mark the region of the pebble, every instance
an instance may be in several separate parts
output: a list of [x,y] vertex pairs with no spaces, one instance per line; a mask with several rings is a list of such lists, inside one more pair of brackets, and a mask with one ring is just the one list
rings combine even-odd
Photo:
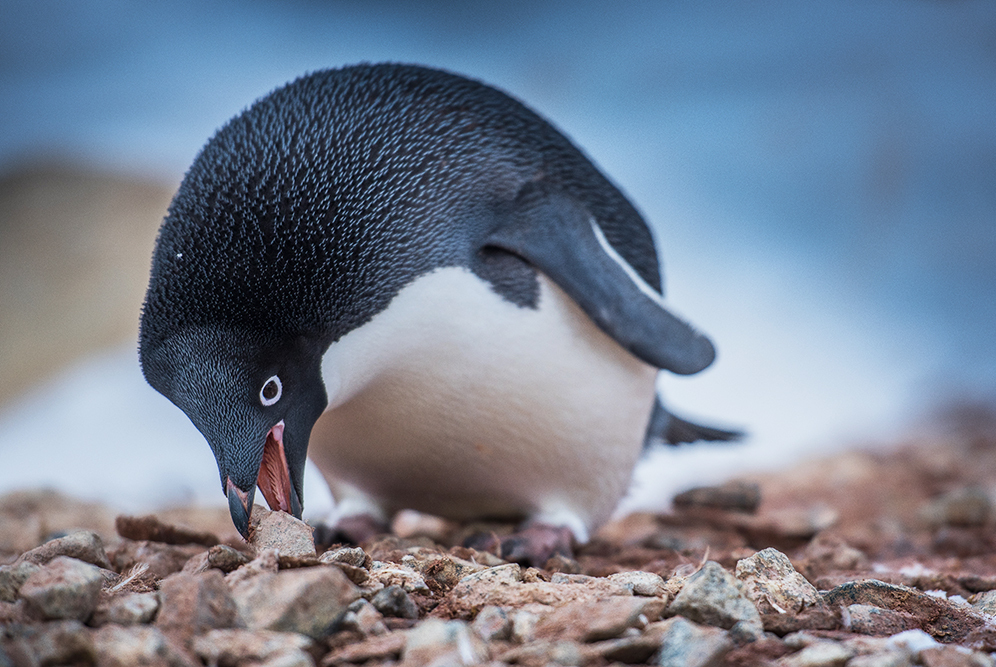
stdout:
[[702,626],[682,617],[674,617],[662,623],[660,648],[651,659],[651,664],[667,667],[709,667],[720,664],[723,658],[733,647],[733,643],[724,631],[714,627]]
[[383,620],[384,616],[369,602],[361,598],[350,605],[336,627],[340,630],[352,630],[364,637],[387,634],[388,630]]
[[371,600],[374,607],[384,616],[411,619],[417,619],[419,614],[417,606],[405,590],[401,586],[393,585],[386,587],[375,594]]
[[948,492],[930,501],[922,507],[920,513],[922,518],[932,525],[961,526],[965,527],[985,525],[993,515],[993,505],[988,495],[983,489],[976,487],[963,487]]
[[217,537],[211,533],[192,530],[160,521],[156,516],[150,515],[139,517],[120,515],[115,519],[115,526],[118,534],[123,538],[135,541],[151,541],[175,545],[194,544],[210,547],[217,545],[219,541]]
[[[369,573],[370,583],[376,583],[383,587],[388,587],[394,585],[402,587],[408,593],[429,593],[430,590],[423,576],[411,567],[378,561],[373,561]],[[370,585],[365,582],[365,586]]]
[[240,581],[232,587],[232,594],[247,628],[295,632],[319,639],[330,634],[351,603],[360,597],[360,590],[337,568],[329,565],[265,573]]
[[537,626],[540,620],[540,616],[535,612],[524,609],[516,609],[511,613],[510,620],[510,637],[512,641],[520,644],[524,644],[532,641],[535,637]]
[[515,647],[497,656],[501,664],[509,663],[527,665],[558,665],[571,666],[584,664],[586,652],[578,642],[559,640],[540,640],[524,646]]
[[72,619],[85,622],[96,608],[104,581],[100,567],[66,556],[57,556],[40,569],[29,576],[20,587],[19,595],[25,602],[29,613],[45,619]]
[[402,655],[402,665],[472,665],[484,662],[488,659],[487,647],[471,629],[468,623],[460,620],[444,620],[430,617],[408,632],[407,638]]
[[846,607],[847,611],[844,624],[845,628],[857,633],[879,636],[890,636],[907,630],[914,629],[918,626],[916,619],[910,614],[865,604],[854,604]]
[[664,579],[659,575],[650,572],[634,571],[620,572],[607,577],[608,581],[620,584],[630,590],[635,596],[660,597],[668,595]]
[[714,561],[707,561],[699,571],[689,577],[686,583],[665,611],[668,616],[680,615],[698,623],[729,629],[735,624],[743,621],[759,636],[763,630],[760,615],[754,604],[741,591],[734,576]]
[[796,614],[808,607],[822,605],[823,601],[815,587],[795,570],[787,556],[773,548],[767,548],[737,562],[734,575],[743,584],[747,597],[752,600],[761,614],[784,613]]
[[155,624],[161,631],[185,644],[193,637],[213,629],[235,627],[240,624],[239,611],[220,571],[213,570],[195,575],[180,573],[173,574],[161,581],[159,593],[161,601]]
[[719,486],[707,486],[694,488],[676,495],[672,501],[675,507],[684,509],[693,508],[703,508],[727,510],[752,514],[757,511],[761,500],[760,488],[758,484],[739,481],[732,481]]
[[336,549],[324,552],[319,558],[319,563],[342,563],[354,567],[368,569],[373,561],[366,552],[360,547],[341,547]]
[[41,570],[41,566],[26,561],[22,561],[11,565],[0,566],[0,602],[16,602],[20,588],[27,579],[34,573]]
[[497,606],[489,605],[481,609],[472,623],[472,627],[476,634],[485,641],[502,640],[510,639],[511,633],[511,622],[505,610]]
[[158,594],[150,592],[144,593],[128,593],[117,595],[99,603],[90,621],[91,625],[98,627],[107,623],[112,623],[120,625],[130,625],[150,623],[158,611],[160,603]]
[[193,667],[197,665],[158,628],[150,626],[122,626],[110,624],[98,629],[93,635],[93,639],[98,665],[102,667],[132,667],[136,666]]
[[221,667],[236,667],[251,661],[273,661],[279,659],[295,664],[299,661],[312,666],[314,662],[308,653],[315,644],[310,638],[294,632],[280,632],[261,630],[251,631],[243,629],[219,629],[210,631],[194,639],[192,643],[192,648],[196,655],[210,665],[217,665]]
[[649,619],[657,620],[664,608],[663,600],[617,596],[592,602],[574,602],[558,607],[542,618],[535,630],[535,637],[541,639],[569,639],[585,642],[590,642],[614,638],[619,636],[629,628],[637,627],[641,629],[647,625]]
[[266,549],[276,549],[280,557],[295,558],[317,558],[314,540],[314,529],[306,523],[283,511],[270,511],[257,504],[253,507],[250,519],[250,544],[257,552]]
[[97,533],[89,530],[79,530],[62,537],[51,540],[21,555],[17,562],[27,562],[39,565],[45,564],[59,556],[65,556],[86,562],[108,570],[113,568],[104,548],[103,541]]

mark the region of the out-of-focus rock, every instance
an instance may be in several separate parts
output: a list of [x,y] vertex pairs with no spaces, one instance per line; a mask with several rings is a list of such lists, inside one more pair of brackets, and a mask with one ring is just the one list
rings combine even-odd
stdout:
[[148,575],[156,579],[160,579],[181,571],[189,559],[205,551],[205,547],[198,545],[172,545],[156,542],[123,540],[119,546],[111,551],[110,558],[114,568],[117,572],[122,572],[143,563],[148,566]]
[[384,616],[401,618],[418,619],[418,608],[406,591],[399,586],[393,585],[378,591],[371,600],[374,607]]
[[569,603],[554,610],[544,616],[536,627],[535,636],[539,639],[569,639],[584,642],[591,642],[618,637],[626,630],[634,627],[641,629],[647,625],[650,620],[657,620],[664,608],[664,600],[636,597],[624,597],[618,596],[592,602],[581,602]]
[[342,563],[354,567],[368,569],[373,561],[366,552],[360,547],[340,547],[335,549],[331,549],[323,553],[319,558],[319,563]]
[[0,660],[7,650],[12,658],[9,664],[16,667],[23,665],[92,665],[96,657],[94,643],[88,631],[83,624],[75,620],[65,620],[46,623],[39,626],[15,626],[0,634]]
[[96,607],[104,581],[100,568],[82,561],[64,556],[57,556],[38,571],[30,575],[20,588],[19,595],[25,602],[30,613],[45,619],[70,619],[84,621],[88,619]]
[[593,643],[586,647],[586,656],[594,656],[612,662],[620,662],[628,664],[641,664],[648,663],[652,655],[659,650],[664,636],[668,628],[673,624],[673,620],[650,623],[642,632],[628,631],[621,637]]
[[879,636],[889,636],[918,627],[918,623],[915,617],[909,613],[862,604],[852,604],[847,607],[845,627],[855,633]]
[[383,620],[384,616],[369,602],[361,598],[355,601],[348,607],[346,612],[336,626],[340,630],[351,630],[364,637],[387,634],[388,630]]
[[252,661],[271,661],[278,659],[289,661],[301,661],[305,664],[315,664],[309,652],[314,648],[314,642],[309,638],[298,633],[261,630],[252,631],[241,629],[219,629],[210,631],[193,640],[192,647],[195,653],[208,664],[220,667],[240,667]]
[[830,641],[816,641],[806,646],[799,651],[784,657],[778,662],[781,667],[841,667],[854,656],[854,651],[841,643]]
[[539,640],[526,645],[513,647],[495,657],[499,664],[515,664],[527,666],[553,666],[560,665],[567,666],[584,664],[586,660],[586,652],[581,644],[575,641],[567,640]]
[[520,608],[512,611],[510,615],[510,637],[512,641],[520,644],[524,644],[534,640],[537,627],[541,617],[536,612]]
[[661,627],[661,647],[651,659],[651,664],[667,667],[711,667],[721,665],[723,658],[733,647],[733,643],[728,637],[726,632],[714,627],[703,626],[681,617],[675,617],[664,622]]
[[937,646],[922,650],[917,656],[920,664],[924,667],[991,667],[995,664],[992,656],[983,652],[965,650],[958,646]]
[[285,512],[267,510],[258,504],[253,507],[250,519],[250,544],[258,551],[275,548],[281,557],[299,558],[317,558],[314,540],[314,529],[302,521]]
[[395,515],[391,527],[393,534],[403,539],[409,539],[424,537],[438,543],[446,543],[450,535],[456,531],[458,527],[453,523],[440,517],[422,513],[412,510],[402,510]]
[[682,589],[668,607],[666,612],[668,616],[680,615],[699,623],[728,629],[738,623],[743,622],[759,636],[762,632],[762,622],[758,611],[753,602],[743,594],[736,579],[720,565],[712,561],[707,561],[699,571],[689,577]]
[[35,564],[30,562],[18,562],[14,564],[6,566],[0,566],[0,602],[15,602],[18,596],[18,592],[20,588],[30,575],[40,570],[41,566]]
[[159,597],[156,593],[146,592],[144,593],[127,593],[111,597],[101,601],[98,605],[90,621],[91,625],[99,627],[107,623],[112,623],[120,625],[132,625],[149,623],[154,619],[159,607]]
[[330,566],[315,567],[261,574],[240,582],[232,588],[232,594],[248,628],[296,632],[318,639],[327,636],[332,630],[335,624],[345,613],[349,605],[360,596],[360,592],[337,567]]
[[429,617],[409,632],[403,652],[401,664],[407,666],[427,665],[434,664],[471,665],[485,662],[488,658],[487,647],[474,633],[466,622],[458,620],[447,621]]
[[[986,614],[991,617],[996,616],[996,590],[990,590],[980,593],[978,593],[969,598],[969,602],[976,611]],[[2,568],[0,568],[0,595],[2,595]]]
[[47,563],[58,556],[65,556],[86,562],[108,570],[113,568],[104,549],[103,541],[97,533],[89,530],[79,530],[59,538],[53,539],[25,553],[19,558],[19,562],[28,562],[40,565]]
[[218,544],[190,558],[184,565],[181,571],[185,573],[194,574],[211,569],[217,569],[227,574],[248,563],[250,559],[244,554],[229,546]]
[[477,615],[472,624],[473,631],[486,642],[509,639],[511,634],[511,622],[505,610],[496,606],[485,606]]
[[697,487],[678,494],[673,499],[673,505],[678,509],[697,508],[705,508],[741,512],[751,514],[757,511],[761,501],[761,494],[759,484],[740,481],[731,481],[722,485]]
[[134,667],[138,666],[159,667],[197,667],[195,663],[157,628],[150,626],[133,626],[125,627],[113,624],[102,626],[92,635],[99,667]]
[[820,533],[809,542],[805,549],[805,558],[802,566],[805,573],[811,578],[817,577],[827,572],[838,571],[850,571],[867,569],[869,565],[868,557],[861,551],[848,545],[843,539],[830,533]]
[[197,531],[163,522],[153,515],[137,517],[124,515],[118,515],[115,520],[115,526],[118,533],[122,538],[134,541],[148,541],[176,545],[195,544],[207,547],[211,547],[219,543],[218,537],[211,533],[201,531]]
[[176,573],[162,580],[159,593],[161,601],[159,611],[155,621],[155,626],[185,646],[192,637],[211,630],[238,627],[242,624],[238,609],[220,572],[214,569],[197,575]]
[[257,553],[256,557],[251,561],[243,566],[229,573],[225,577],[226,583],[233,589],[243,582],[254,577],[265,574],[273,574],[279,571],[279,557],[277,549],[264,549]]
[[399,586],[409,593],[429,593],[430,589],[422,575],[409,565],[384,562],[374,560],[371,565],[369,572],[370,583],[365,583],[365,586],[375,583],[383,587],[388,587],[394,585]]
[[650,572],[634,571],[628,571],[610,575],[606,578],[612,582],[618,583],[632,590],[633,594],[638,596],[655,597],[667,596],[667,590],[664,579],[659,575]]
[[398,659],[404,649],[408,633],[403,631],[396,631],[386,635],[371,637],[359,642],[355,642],[333,650],[323,658],[321,664],[325,666],[366,663],[370,661],[394,661]]
[[926,503],[920,510],[920,515],[923,520],[935,526],[961,526],[965,527],[985,525],[993,515],[993,507],[992,502],[988,495],[983,489],[972,486],[968,486],[952,490]]

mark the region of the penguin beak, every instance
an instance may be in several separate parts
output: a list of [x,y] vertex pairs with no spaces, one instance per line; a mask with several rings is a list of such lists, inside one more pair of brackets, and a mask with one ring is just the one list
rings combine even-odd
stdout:
[[271,509],[284,511],[300,519],[302,512],[302,507],[291,481],[284,445],[283,437],[285,424],[281,421],[271,428],[266,438],[261,466],[258,474],[257,485],[264,496]]
[[226,477],[225,489],[229,502],[230,512],[234,525],[242,536],[248,541],[249,539],[249,520],[255,488],[245,491],[241,489],[232,481],[230,477]]

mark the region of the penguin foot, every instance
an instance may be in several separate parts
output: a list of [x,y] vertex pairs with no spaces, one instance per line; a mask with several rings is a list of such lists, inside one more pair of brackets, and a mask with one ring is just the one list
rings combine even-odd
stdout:
[[316,545],[327,547],[333,544],[345,543],[358,546],[376,536],[390,531],[387,524],[381,520],[368,514],[359,514],[342,517],[333,525],[323,524],[316,526],[314,534]]
[[573,547],[574,537],[572,531],[564,526],[556,526],[540,523],[534,523],[527,526],[522,530],[502,538],[500,557],[508,561],[542,568],[550,558],[557,555],[573,559]]

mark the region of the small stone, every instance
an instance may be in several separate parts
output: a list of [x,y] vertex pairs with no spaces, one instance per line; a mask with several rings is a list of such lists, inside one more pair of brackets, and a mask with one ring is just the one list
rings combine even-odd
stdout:
[[409,631],[402,657],[402,665],[454,664],[459,665],[471,665],[484,662],[488,659],[487,647],[473,632],[466,622],[458,620],[447,621],[430,617]]
[[18,591],[25,581],[34,573],[41,570],[41,566],[35,564],[30,562],[22,561],[12,565],[0,566],[0,602],[15,602],[18,598]]
[[512,612],[510,620],[511,626],[511,637],[512,641],[522,644],[530,642],[535,638],[536,628],[540,620],[540,616],[530,611],[520,609]]
[[737,584],[737,580],[719,564],[708,560],[699,571],[690,576],[681,590],[665,611],[668,616],[680,615],[696,622],[728,629],[738,622],[745,621],[760,635],[762,631],[762,622],[757,608],[741,591]]
[[400,618],[417,619],[419,614],[417,606],[405,590],[401,586],[393,585],[384,588],[376,593],[371,601],[374,607],[384,616]]
[[307,652],[313,649],[314,643],[310,638],[294,632],[279,632],[263,630],[225,629],[217,629],[195,638],[192,644],[193,651],[208,664],[223,667],[237,667],[251,661],[268,661],[280,656],[288,657],[297,660],[303,657],[308,661],[304,664],[314,664]]
[[180,573],[174,574],[161,581],[159,593],[162,602],[154,626],[185,644],[192,637],[216,628],[231,628],[240,625],[238,609],[220,572],[216,570],[211,570],[195,575]]
[[337,630],[350,630],[358,633],[364,637],[387,634],[388,630],[383,620],[383,615],[369,602],[361,598],[350,605],[337,626]]
[[80,560],[64,556],[57,556],[40,570],[30,575],[20,588],[19,595],[25,602],[30,613],[45,619],[70,619],[86,621],[90,616],[96,607],[104,581],[100,568]]
[[316,557],[313,528],[290,514],[282,511],[269,511],[257,504],[253,507],[250,519],[250,543],[257,551],[265,549],[276,549],[281,557],[302,558]]
[[542,618],[535,631],[535,636],[540,639],[571,639],[583,642],[590,642],[608,639],[620,636],[628,628],[636,627],[640,629],[648,624],[648,618],[658,619],[664,606],[663,600],[649,600],[645,598],[616,596],[590,603],[584,602],[569,603],[554,610]]
[[514,647],[498,656],[499,664],[507,663],[525,665],[559,665],[570,666],[583,664],[585,660],[585,652],[579,642],[558,640],[537,641],[523,646]]
[[987,523],[993,512],[992,502],[985,490],[975,487],[964,487],[949,492],[931,501],[921,509],[921,517],[932,525],[963,526],[981,526]]
[[721,664],[722,659],[733,647],[733,643],[727,636],[725,631],[713,627],[701,626],[680,616],[666,620],[662,625],[660,650],[651,658],[651,663],[663,667],[711,667]]
[[211,547],[207,550],[189,559],[180,571],[191,574],[196,574],[211,569],[217,569],[227,574],[250,562],[249,558],[244,554],[229,546],[220,544]]
[[[996,590],[991,590],[973,595],[969,600],[973,608],[982,613],[992,616],[996,616]],[[2,568],[0,568],[0,592],[2,592]],[[0,593],[0,599],[2,599],[2,593]]]
[[91,625],[99,627],[107,623],[114,623],[120,625],[146,624],[152,621],[159,609],[159,596],[155,593],[148,592],[146,593],[127,593],[115,596],[99,604],[90,621]]
[[869,563],[867,556],[861,551],[850,546],[840,538],[828,533],[820,533],[809,542],[805,549],[805,557],[803,570],[809,577],[816,577],[825,573],[842,570],[848,571],[868,569]]
[[327,636],[346,611],[349,605],[359,597],[360,590],[336,567],[314,567],[262,574],[240,582],[231,590],[243,618],[250,629],[263,629],[301,633],[317,639]]
[[425,582],[432,590],[445,592],[453,588],[460,580],[469,575],[486,569],[485,567],[450,555],[435,553],[427,557],[419,558],[409,555],[402,558],[402,564],[413,569],[419,573]]
[[487,642],[495,640],[508,640],[511,635],[511,622],[505,610],[500,607],[490,605],[484,607],[477,615],[472,624],[472,628],[479,637]]
[[610,581],[618,583],[632,590],[633,594],[638,596],[653,597],[662,597],[667,595],[667,590],[664,579],[660,576],[651,572],[635,571],[628,571],[610,575],[606,578]]
[[279,557],[277,549],[266,549],[257,553],[256,557],[251,561],[245,565],[225,575],[225,580],[229,587],[234,588],[242,582],[263,574],[274,574],[279,571]]
[[366,552],[360,547],[342,547],[335,549],[331,549],[323,553],[319,558],[319,563],[342,563],[353,567],[366,569],[370,567],[372,560]]
[[543,567],[546,571],[573,574],[577,574],[581,572],[581,565],[574,559],[561,554],[555,554],[546,561]]
[[87,530],[79,530],[59,538],[51,540],[21,555],[17,562],[26,562],[42,565],[47,563],[59,556],[65,556],[86,562],[108,570],[112,567],[104,548],[103,541],[97,533]]
[[701,508],[718,509],[753,514],[760,505],[761,497],[759,484],[740,481],[732,481],[719,486],[697,487],[676,495],[672,501],[675,507],[683,509],[692,508]]
[[430,589],[422,575],[411,567],[378,561],[373,561],[369,573],[369,578],[385,587],[395,585],[399,586],[409,593],[429,593]]
[[111,624],[102,627],[92,634],[97,658],[97,664],[101,667],[131,667],[141,665],[153,667],[194,667],[194,663],[157,628],[148,626],[131,626],[127,627]]
[[220,542],[215,535],[206,532],[196,531],[162,522],[154,514],[140,517],[121,515],[115,518],[115,526],[118,533],[122,538],[135,541],[149,541],[175,545],[196,544],[207,547],[215,546]]
[[909,614],[889,609],[884,609],[869,605],[856,604],[847,606],[847,611],[845,627],[855,633],[879,636],[888,636],[919,627],[916,618]]
[[371,637],[359,642],[355,642],[334,650],[327,655],[322,661],[323,666],[341,665],[349,663],[358,664],[373,661],[393,661],[399,658],[405,646],[407,633],[399,631],[395,631],[386,635]]
[[735,577],[743,583],[747,597],[752,600],[761,614],[796,614],[809,607],[822,605],[823,601],[815,587],[795,570],[788,558],[774,548],[768,548],[738,562],[735,569]]
[[778,663],[784,667],[839,667],[843,665],[854,656],[854,652],[843,644],[831,641],[815,641],[796,653],[784,657]]
[[653,654],[660,648],[663,637],[672,621],[660,621],[649,624],[641,633],[631,634],[627,632],[622,637],[603,641],[591,645],[586,653],[602,658],[611,662],[622,662],[628,664],[643,664],[648,662]]

